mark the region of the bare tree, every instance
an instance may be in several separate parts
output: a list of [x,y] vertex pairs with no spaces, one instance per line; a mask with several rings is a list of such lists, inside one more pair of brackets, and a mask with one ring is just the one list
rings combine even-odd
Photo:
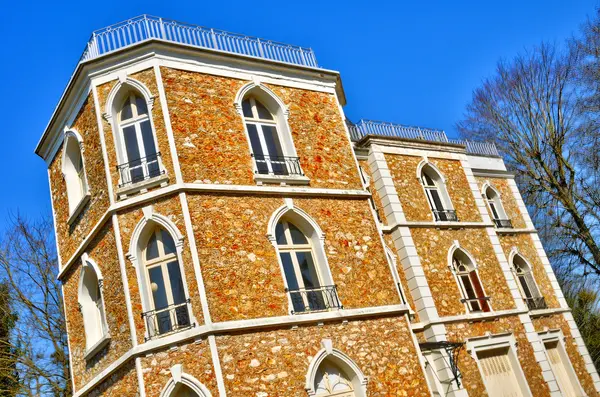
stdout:
[[597,280],[600,275],[600,251],[598,229],[600,218],[600,195],[597,167],[589,162],[591,153],[599,148],[597,134],[587,120],[586,112],[581,103],[583,90],[580,85],[581,55],[577,47],[560,49],[552,45],[542,45],[508,62],[499,62],[495,76],[484,81],[483,85],[474,92],[472,103],[468,106],[464,122],[457,123],[460,132],[464,137],[496,141],[509,166],[517,175],[517,180],[527,204],[532,210],[535,223],[558,271],[573,275],[594,275]]
[[10,339],[16,353],[18,373],[21,383],[20,395],[29,396],[50,395],[60,397],[71,396],[67,338],[61,284],[56,278],[57,268],[57,256],[55,248],[52,221],[48,219],[37,221],[29,221],[17,215],[10,218],[10,227],[0,242],[0,276],[5,279],[10,291],[14,311],[18,313],[18,318]]

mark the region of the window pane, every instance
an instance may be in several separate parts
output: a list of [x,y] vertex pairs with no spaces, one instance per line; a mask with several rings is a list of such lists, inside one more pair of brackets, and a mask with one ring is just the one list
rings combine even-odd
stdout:
[[165,229],[161,230],[161,237],[165,254],[175,254],[176,250],[175,249],[175,244],[171,236]]
[[255,100],[256,106],[258,113],[259,118],[262,119],[269,120],[273,120],[273,118],[271,114],[262,103],[261,103],[257,100]]
[[[142,138],[146,157],[150,157],[156,154],[156,149],[152,132],[152,130],[149,119],[142,122],[140,124]],[[153,157],[148,160],[155,160]]]
[[127,156],[128,162],[131,162],[139,159],[140,155],[139,150],[137,138],[134,126],[129,126],[124,128],[123,129],[123,133]]
[[132,109],[130,101],[130,100],[129,96],[124,102],[123,107],[121,111],[121,120],[126,120],[132,118]]
[[445,210],[441,200],[439,193],[436,189],[430,189],[429,191],[432,202],[432,204],[435,210],[441,211]]
[[242,108],[244,117],[253,118],[251,106],[249,99],[245,99],[242,103]]
[[148,270],[151,285],[150,286],[152,293],[154,304],[155,310],[159,310],[168,306],[168,304],[164,281],[163,278],[162,270],[160,266],[156,266]]
[[280,255],[288,287],[291,290],[297,290],[299,287],[294,270],[290,254],[291,253],[283,252]]
[[316,270],[314,266],[312,256],[310,252],[296,252],[297,259],[299,264],[305,288],[315,288],[320,286]]
[[135,98],[137,110],[137,114],[140,115],[144,115],[148,113],[146,102],[143,97],[137,96]]
[[261,125],[267,147],[268,153],[271,156],[282,156],[282,152],[280,143],[276,128],[272,126]]
[[285,245],[287,244],[287,240],[284,232],[284,228],[283,225],[280,221],[276,226],[275,235],[276,233],[276,241],[278,245]]
[[527,282],[526,277],[525,275],[519,275],[517,276],[522,287],[525,297],[526,298],[532,298],[533,295],[532,294]]
[[290,232],[293,244],[308,244],[308,242],[306,238],[302,232],[294,225],[290,223],[288,223],[288,227]]
[[475,299],[476,295],[469,278],[468,275],[463,275],[460,277],[463,285],[463,287],[467,296],[465,297],[468,299]]
[[500,218],[496,209],[496,206],[494,202],[492,201],[490,201],[489,204],[494,219],[500,219]]
[[261,146],[256,125],[248,123],[247,128],[251,144],[253,154],[256,156],[264,154]]
[[146,260],[150,260],[158,258],[159,254],[157,241],[155,233],[153,231],[152,235],[149,240],[148,243],[146,250]]
[[[480,280],[475,270],[472,270],[469,275],[475,292],[475,293],[478,298],[482,298],[486,296],[485,295],[482,288]],[[486,300],[481,300],[479,301],[478,301],[481,307],[481,309],[485,312],[489,312],[490,310],[488,303]]]
[[432,179],[427,173],[423,173],[423,179],[425,186],[434,187],[435,185],[435,184]]
[[173,300],[173,304],[183,304],[186,300],[182,280],[180,269],[178,262],[174,261],[167,264],[168,273],[172,291]]

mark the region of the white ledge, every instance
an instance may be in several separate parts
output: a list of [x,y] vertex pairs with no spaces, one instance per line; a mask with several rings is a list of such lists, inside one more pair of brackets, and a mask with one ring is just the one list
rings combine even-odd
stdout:
[[128,351],[89,381],[86,385],[72,395],[78,397],[86,394],[97,385],[129,361],[135,357],[150,354],[155,350],[175,345],[191,339],[195,340],[216,334],[269,327],[286,327],[309,323],[316,324],[327,321],[344,320],[375,316],[396,315],[408,314],[410,308],[405,304],[392,305],[354,309],[342,309],[334,311],[309,314],[293,315],[246,320],[231,321],[200,326],[149,341],[134,347]]
[[71,226],[77,218],[91,198],[89,191],[82,197],[82,198],[77,205],[67,220],[67,226]]
[[165,172],[162,174],[154,177],[135,183],[126,185],[118,188],[116,192],[119,199],[125,199],[128,195],[133,194],[158,186],[164,187],[167,186],[169,179]]
[[406,221],[390,225],[382,226],[382,231],[385,233],[391,233],[396,229],[400,227],[427,228],[441,228],[445,229],[468,228],[477,228],[494,227],[494,224],[490,222],[467,222],[431,221]]
[[111,338],[108,332],[103,337],[85,352],[84,357],[85,360],[88,361],[92,358],[103,348],[110,342]]
[[495,311],[484,313],[472,313],[460,315],[440,317],[426,322],[412,323],[411,327],[413,331],[426,329],[432,326],[432,325],[443,324],[458,322],[472,322],[494,320],[494,319],[504,317],[529,313],[529,310],[511,309],[512,310]]
[[567,312],[571,312],[571,308],[547,308],[549,309],[530,310],[529,313],[530,317],[534,318],[546,316],[549,316],[557,314],[561,314]]
[[496,228],[496,233],[501,234],[510,234],[529,233],[537,233],[537,230],[534,228]]
[[281,175],[259,174],[254,174],[254,180],[258,183],[278,184],[285,185],[307,185],[310,183],[310,179],[303,175]]

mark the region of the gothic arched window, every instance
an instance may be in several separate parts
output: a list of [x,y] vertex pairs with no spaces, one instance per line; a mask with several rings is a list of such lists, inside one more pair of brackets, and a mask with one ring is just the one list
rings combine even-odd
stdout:
[[161,166],[151,122],[151,116],[145,99],[136,90],[130,90],[123,96],[117,119],[119,133],[121,141],[121,163],[119,167],[121,180],[121,185],[133,183],[161,175]]
[[74,213],[84,198],[88,193],[88,189],[80,142],[77,136],[71,132],[67,132],[65,136],[64,149],[64,153],[62,165],[62,169],[66,184],[69,209],[70,214]]
[[495,189],[489,186],[485,190],[485,197],[487,201],[493,220],[497,227],[513,227],[504,209],[499,193]]
[[448,194],[446,188],[444,180],[437,170],[429,164],[425,164],[422,168],[420,177],[430,206],[434,215],[436,221],[457,221],[456,214],[453,208]]
[[317,371],[315,379],[315,397],[356,397],[355,389],[352,381],[352,377],[332,360],[325,359],[320,365]]
[[142,259],[145,271],[146,281],[150,291],[152,310],[143,314],[146,319],[149,333],[152,336],[166,333],[191,326],[188,305],[188,299],[185,292],[183,279],[174,241],[169,232],[156,224],[147,237],[145,248],[142,253]]
[[83,320],[86,344],[86,350],[90,350],[100,342],[107,335],[107,327],[105,319],[105,315],[100,282],[95,268],[89,260],[84,259],[80,277],[79,298],[79,302]]
[[512,261],[513,268],[517,279],[520,291],[526,303],[531,310],[547,308],[544,300],[535,281],[531,267],[527,261],[519,254],[515,254]]
[[466,305],[470,312],[487,312],[491,311],[489,304],[474,264],[470,257],[460,250],[458,248],[453,254],[452,259],[452,263],[455,274],[456,274],[463,298],[462,300]]

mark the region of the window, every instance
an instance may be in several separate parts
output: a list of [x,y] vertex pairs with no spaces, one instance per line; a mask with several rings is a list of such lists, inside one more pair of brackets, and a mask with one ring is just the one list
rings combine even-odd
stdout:
[[558,340],[544,342],[547,355],[551,368],[561,392],[563,397],[576,397],[583,396],[579,383],[564,349]]
[[540,293],[536,283],[530,266],[521,255],[515,254],[512,261],[513,267],[523,299],[524,299],[530,310],[543,309],[547,307],[544,299]]
[[289,155],[291,150],[286,150],[286,146],[291,146],[291,143],[285,144],[282,140],[281,128],[279,124],[277,115],[272,112],[255,96],[250,95],[245,97],[242,103],[242,111],[250,143],[252,154],[254,158],[257,173],[260,174],[284,176],[291,175],[303,175],[300,167],[299,158]]
[[487,312],[491,311],[490,307],[488,302],[489,298],[485,296],[481,283],[474,265],[471,259],[465,253],[460,250],[456,250],[453,255],[452,260],[452,264],[457,277],[463,298],[462,300],[466,305],[470,312]]
[[93,264],[88,260],[84,260],[80,279],[79,302],[83,319],[86,344],[86,350],[89,354],[107,335],[107,328],[105,322],[105,316],[100,282]]
[[492,215],[493,220],[497,227],[507,228],[511,228],[512,224],[507,215],[504,209],[499,195],[497,191],[490,186],[488,186],[485,191],[485,196]]
[[184,384],[179,384],[170,395],[172,397],[199,397],[199,395],[191,389],[191,388]]
[[336,290],[334,285],[325,285],[324,276],[319,270],[318,265],[315,261],[315,252],[311,239],[298,227],[287,218],[283,218],[277,224],[275,230],[275,238],[294,312],[299,313],[305,312],[326,310],[340,307]]
[[452,208],[450,200],[446,190],[444,181],[440,174],[429,164],[425,164],[421,171],[421,180],[430,206],[437,221],[457,221],[456,213]]
[[476,352],[482,374],[485,382],[487,392],[489,397],[520,397],[524,395],[518,378],[513,367],[512,361],[509,356],[509,347],[504,348],[490,349]]
[[160,162],[159,154],[157,150],[149,112],[145,99],[135,91],[130,91],[124,98],[121,106],[118,112],[118,123],[122,148],[121,153],[121,164],[119,168],[121,180],[121,185],[134,183],[158,176],[162,174],[162,168]]
[[69,213],[74,214],[88,193],[88,188],[87,183],[81,150],[80,142],[76,135],[68,132],[65,136],[64,151],[62,167],[66,184],[69,207]]
[[315,396],[320,397],[356,397],[357,395],[354,390],[354,387],[351,380],[352,378],[339,366],[331,360],[325,359],[318,368],[315,380]]
[[191,326],[187,297],[184,287],[181,271],[173,238],[166,230],[159,226],[155,226],[147,238],[147,242],[142,253],[146,279],[150,289],[152,310],[144,313],[150,337],[170,332]]

